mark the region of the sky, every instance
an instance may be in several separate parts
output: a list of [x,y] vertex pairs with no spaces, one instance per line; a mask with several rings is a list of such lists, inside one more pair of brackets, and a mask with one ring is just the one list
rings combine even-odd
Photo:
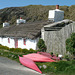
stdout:
[[0,0],[0,9],[6,8],[9,7],[19,7],[31,5],[46,5],[44,6],[49,5],[57,5],[64,6],[64,5],[68,6],[75,5],[75,0]]

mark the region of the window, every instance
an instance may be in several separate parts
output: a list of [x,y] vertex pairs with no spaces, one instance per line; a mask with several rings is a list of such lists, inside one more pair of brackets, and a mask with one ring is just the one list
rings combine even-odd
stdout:
[[24,39],[24,45],[26,45],[26,39]]

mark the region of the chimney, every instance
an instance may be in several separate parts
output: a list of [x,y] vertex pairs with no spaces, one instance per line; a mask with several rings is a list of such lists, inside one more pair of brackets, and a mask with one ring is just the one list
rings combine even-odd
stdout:
[[16,23],[17,21],[17,25],[26,23],[26,20],[22,19],[22,17],[19,18],[21,19],[17,19]]
[[64,18],[64,11],[59,10],[59,5],[56,5],[56,9],[54,10],[49,10],[49,14],[48,17],[49,21],[57,22],[63,20]]
[[56,5],[56,9],[59,9],[59,5]]
[[9,26],[9,24],[7,20],[3,23],[3,27],[5,27]]
[[19,18],[22,19],[22,17]]

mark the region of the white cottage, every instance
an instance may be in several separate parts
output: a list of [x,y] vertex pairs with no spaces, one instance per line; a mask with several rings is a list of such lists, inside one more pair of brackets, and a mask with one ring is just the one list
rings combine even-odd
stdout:
[[32,49],[36,50],[37,46],[37,43],[39,39],[41,36],[40,37],[41,33],[41,28],[49,23],[45,22],[33,22],[35,23],[31,23],[19,24],[20,25],[15,24],[17,25],[7,26],[0,29],[0,44],[5,45],[3,46],[8,46],[10,48],[24,48],[28,49],[32,48]]
[[[40,37],[44,39],[43,35],[44,37],[44,31],[41,31],[42,28],[46,25],[50,24],[51,23],[46,21],[45,23],[45,21],[43,22],[44,21],[40,22],[28,23],[25,22],[27,21],[21,18],[19,20],[18,18],[16,22],[18,23],[16,25],[8,26],[10,25],[6,26],[2,26],[4,27],[0,29],[0,44],[5,45],[3,46],[8,46],[10,48],[25,48],[30,49],[31,48],[35,50],[36,50],[37,46],[37,43]],[[64,12],[58,9],[59,7],[57,4],[56,9],[57,10],[50,10],[49,13],[48,19],[51,20],[53,20],[55,22],[62,20],[63,20],[64,16]]]

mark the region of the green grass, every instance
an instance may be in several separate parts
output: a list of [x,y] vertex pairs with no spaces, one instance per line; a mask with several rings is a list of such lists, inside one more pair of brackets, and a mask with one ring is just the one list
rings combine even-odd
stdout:
[[[52,62],[45,62],[47,63],[43,62],[36,62],[37,65],[41,71],[47,75],[75,75],[75,60],[70,60],[72,61],[64,61],[54,62],[50,63]],[[8,57],[9,58],[18,62],[19,62],[19,56],[25,55],[25,53],[15,52],[14,52],[7,50],[0,49],[0,56]]]
[[[52,75],[75,75],[75,60],[70,60],[72,61],[64,61],[54,62],[50,63],[52,62],[45,63],[41,63],[39,62],[40,63],[36,63],[42,72],[48,74],[46,75],[50,75],[52,72]],[[46,67],[44,67],[45,64]],[[40,68],[40,66],[41,66],[41,67]]]
[[21,53],[11,52],[7,50],[0,50],[0,56],[7,57],[18,62],[19,62],[19,56],[25,55],[23,54],[25,53]]

